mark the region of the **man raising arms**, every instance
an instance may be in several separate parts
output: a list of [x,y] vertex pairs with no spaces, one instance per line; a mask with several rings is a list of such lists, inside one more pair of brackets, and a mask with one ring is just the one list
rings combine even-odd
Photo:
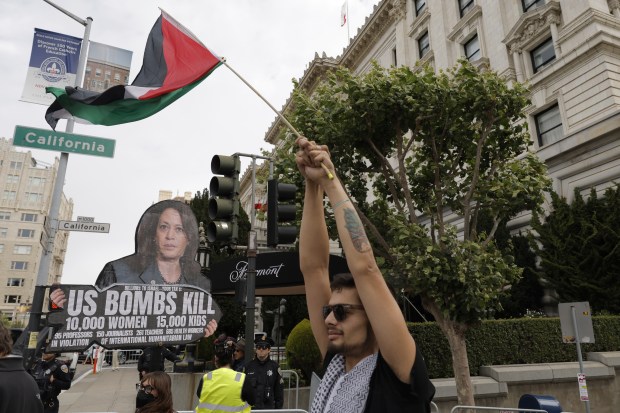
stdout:
[[[337,179],[331,179],[325,171],[325,167],[337,175],[326,147],[299,137],[296,163],[306,182],[305,196],[300,234],[300,264],[303,275],[312,330],[327,367],[326,372],[312,402],[311,413],[411,412],[416,413],[430,413],[430,403],[434,394],[434,387],[428,378],[424,360],[407,328],[404,318],[377,265],[370,244],[358,215],[341,182]],[[323,207],[324,192],[328,198],[335,217],[340,241],[346,257],[350,274],[337,274],[330,286],[328,269],[329,241]]]

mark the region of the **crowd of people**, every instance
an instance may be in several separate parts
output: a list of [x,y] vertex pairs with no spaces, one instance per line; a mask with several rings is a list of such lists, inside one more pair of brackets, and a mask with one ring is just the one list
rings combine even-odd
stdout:
[[[303,274],[311,328],[323,359],[325,372],[311,404],[311,413],[366,413],[401,411],[428,413],[435,390],[428,377],[425,362],[408,330],[403,316],[376,263],[371,246],[353,202],[339,179],[327,148],[299,137],[295,163],[306,182],[299,245],[300,266]],[[219,411],[249,412],[253,409],[281,409],[283,405],[283,382],[278,363],[269,358],[273,339],[264,335],[255,339],[255,358],[245,364],[246,343],[223,334],[214,341],[214,369],[204,374],[195,392],[199,400],[195,412],[200,413]],[[99,277],[96,285],[103,287],[118,282],[189,282],[209,288],[208,280],[192,269],[194,249],[193,231],[196,221],[187,218],[187,211],[176,209],[166,202],[146,212],[138,231],[138,245],[149,245],[135,255],[108,264]],[[11,342],[5,327],[0,328],[0,372],[11,372],[0,376],[0,411],[58,412],[58,393],[72,384],[66,364],[55,359],[55,354],[44,354],[29,373],[22,368],[22,358],[11,355]],[[137,385],[136,413],[160,412],[173,413],[172,386],[170,377],[164,372],[164,359],[179,359],[161,344],[145,349],[138,365],[140,381]],[[330,276],[329,271],[329,244],[324,205],[325,196],[334,215],[340,240],[350,272]],[[214,335],[218,323],[212,319],[205,328],[205,337]],[[60,291],[50,298],[64,305],[64,294]],[[19,386],[20,391],[10,389]]]

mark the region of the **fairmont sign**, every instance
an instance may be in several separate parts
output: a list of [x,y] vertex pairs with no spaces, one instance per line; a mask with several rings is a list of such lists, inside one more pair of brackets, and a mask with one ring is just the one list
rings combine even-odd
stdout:
[[[299,256],[298,252],[275,252],[271,253],[259,253],[256,258],[256,271],[255,286],[257,295],[297,295],[305,293],[303,277],[300,269]],[[211,265],[208,275],[211,281],[211,294],[229,294],[235,291],[237,283],[245,279],[248,272],[248,262],[246,257],[238,257],[224,261],[215,263]],[[330,277],[338,273],[349,272],[345,258],[330,254],[329,265]]]
[[13,145],[32,148],[74,153],[113,158],[115,147],[115,140],[56,131],[22,126],[16,124],[13,140]]

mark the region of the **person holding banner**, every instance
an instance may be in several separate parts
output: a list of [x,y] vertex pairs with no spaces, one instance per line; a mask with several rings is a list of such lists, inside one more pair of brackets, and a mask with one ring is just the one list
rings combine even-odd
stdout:
[[[337,412],[341,413],[410,412],[430,412],[430,405],[435,389],[428,377],[425,362],[408,330],[402,313],[375,260],[372,247],[353,203],[340,180],[334,179],[335,169],[327,148],[301,137],[297,141],[296,163],[306,183],[300,235],[300,266],[303,274],[312,331],[324,360],[325,373],[311,404],[311,413]],[[329,270],[329,239],[325,218],[323,199],[325,193],[328,197],[335,219],[340,240],[350,273],[335,275],[330,283]],[[326,174],[325,167],[332,173]]]

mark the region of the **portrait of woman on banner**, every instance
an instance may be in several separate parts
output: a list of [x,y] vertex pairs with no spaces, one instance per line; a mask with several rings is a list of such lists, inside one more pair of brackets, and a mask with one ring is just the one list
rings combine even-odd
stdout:
[[195,216],[189,206],[182,201],[166,200],[157,203],[148,208],[142,216],[137,227],[135,236],[136,248],[136,253],[107,263],[100,273],[95,283],[98,288],[102,289],[113,284],[137,283],[152,284],[183,284],[194,285],[210,293],[210,281],[206,276],[202,275],[200,265],[196,260],[196,255],[198,247],[198,226]]

